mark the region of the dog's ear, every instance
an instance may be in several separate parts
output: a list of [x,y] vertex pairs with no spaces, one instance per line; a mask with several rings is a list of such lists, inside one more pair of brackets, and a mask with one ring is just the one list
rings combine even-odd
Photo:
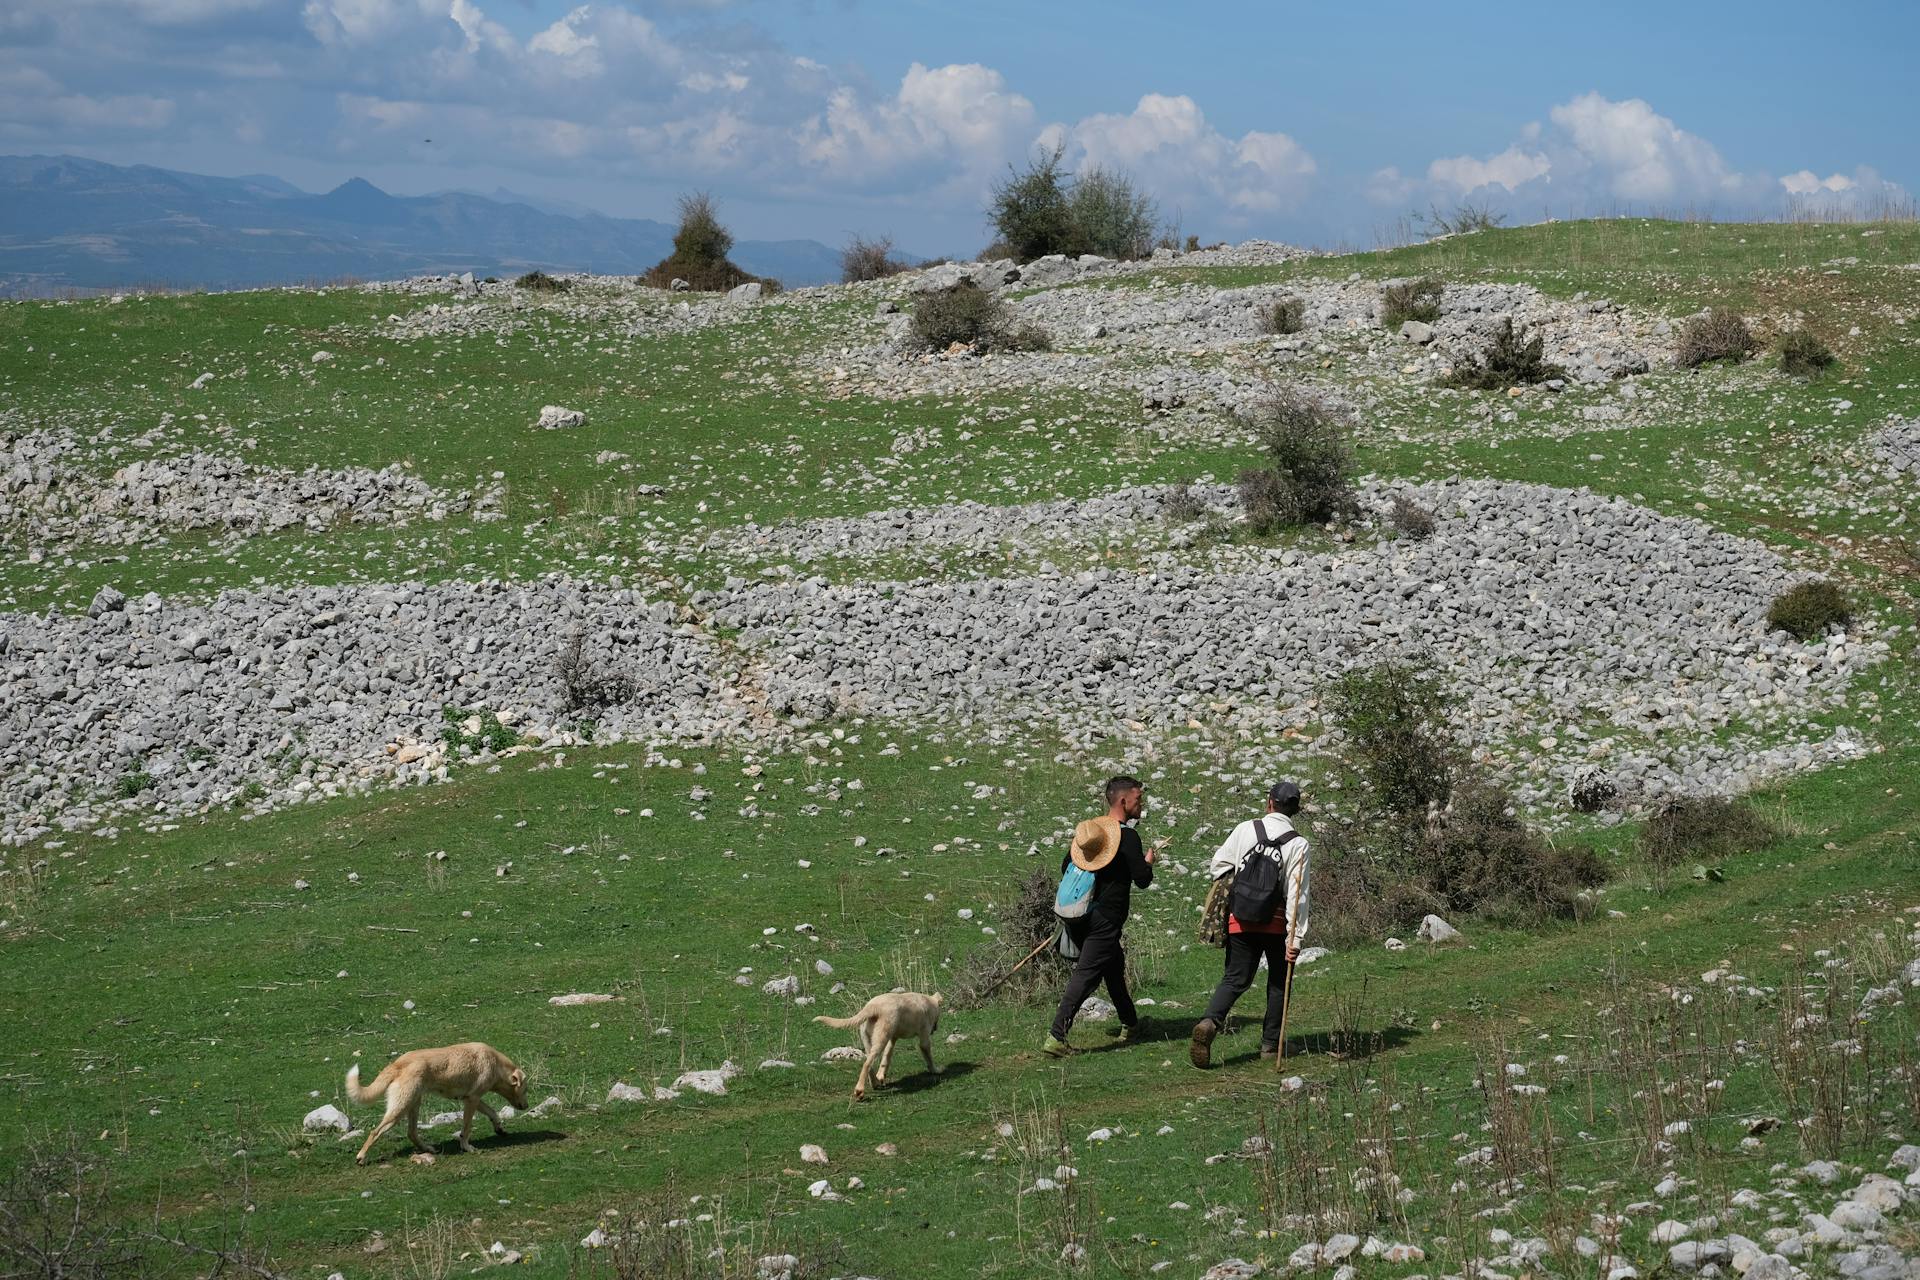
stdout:
[[931,1003],[937,1007],[941,1005],[943,1001],[943,996],[939,993],[934,993],[930,998]]
[[511,1071],[509,1078],[510,1083],[517,1089],[523,1087],[526,1080],[526,1076],[523,1069],[516,1067]]

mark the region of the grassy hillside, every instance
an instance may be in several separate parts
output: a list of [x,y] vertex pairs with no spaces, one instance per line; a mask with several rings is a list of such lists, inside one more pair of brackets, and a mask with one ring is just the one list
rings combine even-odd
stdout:
[[[1345,1231],[1418,1246],[1425,1259],[1353,1258],[1363,1275],[1451,1275],[1509,1252],[1489,1231],[1546,1240],[1555,1274],[1596,1275],[1580,1236],[1651,1271],[1668,1257],[1654,1225],[1709,1216],[1753,1238],[1859,1182],[1820,1187],[1793,1174],[1816,1158],[1873,1171],[1920,1132],[1920,1005],[1906,978],[1920,925],[1920,759],[1915,492],[1861,482],[1874,432],[1920,405],[1920,231],[1912,226],[1745,226],[1610,222],[1554,224],[1275,268],[1178,268],[1080,287],[1226,286],[1419,274],[1596,294],[1673,319],[1714,301],[1744,307],[1763,332],[1805,323],[1828,337],[1842,364],[1812,383],[1755,364],[1643,374],[1661,421],[1593,422],[1536,395],[1490,440],[1476,399],[1393,387],[1361,430],[1361,466],[1388,477],[1470,474],[1597,490],[1759,540],[1843,583],[1894,650],[1829,718],[1865,736],[1863,759],[1777,782],[1753,800],[1786,834],[1712,868],[1656,884],[1627,825],[1571,820],[1615,874],[1590,919],[1527,929],[1464,920],[1465,946],[1347,947],[1300,971],[1285,1071],[1272,1073],[1240,1019],[1207,1074],[1186,1065],[1184,1037],[1219,973],[1219,953],[1191,944],[1206,855],[1259,794],[1222,722],[1140,746],[1072,743],[1040,724],[990,734],[861,718],[805,726],[783,744],[567,745],[455,770],[447,783],[262,812],[148,815],[113,838],[77,832],[5,852],[0,938],[13,978],[0,995],[0,1151],[80,1149],[100,1177],[100,1217],[267,1251],[282,1274],[440,1276],[479,1270],[496,1240],[536,1274],[755,1275],[758,1257],[794,1253],[816,1275],[1197,1275],[1229,1256],[1280,1268],[1300,1245]],[[978,394],[879,400],[790,375],[785,356],[842,343],[874,298],[833,294],[687,331],[610,296],[600,312],[531,299],[517,329],[399,339],[397,323],[444,299],[340,290],[0,306],[0,424],[8,431],[74,428],[100,476],[141,457],[193,448],[285,468],[402,465],[440,488],[504,482],[506,517],[230,537],[189,531],[120,546],[52,544],[6,529],[0,604],[15,611],[82,610],[100,587],[201,596],[251,584],[567,574],[648,584],[678,600],[741,569],[706,540],[734,526],[971,499],[998,504],[1235,473],[1249,452],[1214,435],[1147,428],[1132,397],[997,385]],[[1112,1023],[1082,1022],[1071,1062],[1040,1057],[1046,1001],[952,1010],[935,1042],[936,1076],[903,1044],[893,1085],[850,1107],[854,1065],[820,1059],[850,1037],[810,1022],[894,986],[948,991],[1030,872],[1053,867],[1099,776],[1123,767],[1149,779],[1148,829],[1174,842],[1129,931],[1149,1033],[1139,1045],[1108,1044]],[[308,1109],[335,1102],[347,1064],[471,1037],[498,1044],[561,1106],[461,1155],[443,1125],[429,1166],[389,1135],[363,1170],[348,1143],[299,1133]],[[727,1061],[742,1069],[724,1095],[609,1102],[616,1080],[648,1090]],[[836,577],[986,571],[939,556],[836,563]],[[580,1247],[591,1230],[665,1219],[617,1251]],[[586,410],[577,431],[534,430],[546,404]],[[791,973],[809,1005],[761,991]],[[552,1007],[566,992],[607,993],[611,1003]],[[1886,1238],[1914,1253],[1912,1208]]]

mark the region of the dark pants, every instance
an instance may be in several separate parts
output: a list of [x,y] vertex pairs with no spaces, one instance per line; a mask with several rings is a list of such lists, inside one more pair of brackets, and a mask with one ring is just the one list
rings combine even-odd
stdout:
[[1100,920],[1093,920],[1085,937],[1080,939],[1080,954],[1070,974],[1051,1028],[1051,1033],[1056,1039],[1065,1040],[1074,1019],[1084,1002],[1103,980],[1121,1023],[1131,1026],[1137,1023],[1137,1012],[1126,983],[1124,950],[1121,941],[1121,926]]
[[1204,1018],[1222,1028],[1235,1002],[1252,984],[1260,960],[1264,955],[1268,965],[1265,1015],[1263,1021],[1262,1049],[1278,1046],[1286,1002],[1286,935],[1282,933],[1267,934],[1234,933],[1228,935],[1224,975],[1209,1003]]

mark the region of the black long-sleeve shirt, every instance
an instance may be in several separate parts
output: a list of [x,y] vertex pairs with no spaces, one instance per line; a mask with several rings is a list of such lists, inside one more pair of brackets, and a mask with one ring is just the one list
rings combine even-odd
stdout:
[[[1090,927],[1095,924],[1116,929],[1125,924],[1130,914],[1130,895],[1133,887],[1146,889],[1152,882],[1154,866],[1146,861],[1144,846],[1138,833],[1130,827],[1122,826],[1117,855],[1094,874],[1094,885],[1086,918]],[[1062,860],[1061,873],[1065,872],[1071,861],[1070,851]]]

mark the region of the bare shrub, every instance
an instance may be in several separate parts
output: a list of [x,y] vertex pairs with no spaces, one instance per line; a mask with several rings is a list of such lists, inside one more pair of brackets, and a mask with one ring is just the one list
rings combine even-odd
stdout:
[[1402,495],[1396,495],[1388,516],[1389,522],[1399,535],[1414,541],[1420,541],[1432,536],[1436,529],[1436,522],[1432,513],[1425,507]]
[[1815,335],[1804,329],[1796,329],[1781,336],[1776,347],[1782,371],[1790,376],[1809,378],[1817,377],[1837,362],[1830,348]]
[[1351,482],[1353,463],[1350,424],[1325,404],[1296,390],[1283,390],[1267,397],[1250,411],[1246,420],[1271,462],[1262,472],[1249,471],[1239,476],[1239,489],[1250,526],[1258,533],[1311,523],[1322,524],[1356,515],[1358,509]]
[[1045,333],[1032,325],[1017,325],[1002,299],[963,280],[954,286],[919,296],[910,319],[910,332],[916,345],[927,350],[942,351],[957,343],[974,347],[978,351],[1029,351],[1050,349],[1050,343]]
[[1771,629],[1784,631],[1804,642],[1819,638],[1831,627],[1846,628],[1852,622],[1852,612],[1845,596],[1836,585],[1826,579],[1814,579],[1797,584],[1775,598],[1768,609],[1767,623]]
[[885,278],[909,270],[908,264],[893,256],[893,241],[891,237],[883,236],[871,239],[855,234],[841,251],[841,273],[843,283],[857,283]]
[[1202,518],[1206,513],[1207,508],[1188,482],[1183,481],[1174,485],[1168,492],[1162,504],[1162,512],[1166,519],[1175,523],[1186,523]]
[[1563,367],[1544,361],[1544,338],[1537,334],[1524,342],[1516,333],[1511,318],[1505,318],[1484,353],[1480,357],[1467,356],[1458,360],[1445,380],[1446,385],[1474,390],[1502,390],[1518,385],[1532,384],[1566,376]]
[[601,710],[631,702],[637,690],[631,677],[605,670],[587,654],[585,630],[575,629],[565,647],[556,659],[556,668],[561,681],[566,711],[570,713]]
[[1577,812],[1590,813],[1597,812],[1614,800],[1619,794],[1618,786],[1603,773],[1593,769],[1588,769],[1579,774],[1569,786],[1569,803]]
[[1408,319],[1431,324],[1439,318],[1443,284],[1437,278],[1425,277],[1419,279],[1393,282],[1382,288],[1380,298],[1381,322],[1388,331],[1397,331]]
[[1012,890],[1000,915],[996,933],[970,950],[957,966],[950,982],[954,1008],[975,1006],[988,999],[1027,1003],[1055,984],[1070,966],[1055,948],[1046,949],[1015,973],[1011,972],[1041,941],[1053,937],[1059,922],[1054,914],[1055,880],[1044,868],[1037,868]]
[[77,1279],[141,1275],[148,1269],[140,1243],[108,1214],[108,1179],[98,1160],[84,1148],[76,1134],[29,1141],[0,1188],[0,1273],[6,1276],[73,1277]]
[[1261,332],[1272,335],[1289,335],[1299,333],[1304,328],[1305,300],[1296,296],[1287,296],[1279,299],[1268,306],[1259,309],[1259,323]]
[[1743,318],[1732,309],[1717,307],[1687,321],[1682,328],[1676,348],[1675,361],[1681,368],[1694,368],[1712,361],[1742,362],[1753,354],[1758,344]]
[[1678,797],[1665,802],[1644,825],[1638,837],[1639,850],[1653,872],[1656,883],[1663,883],[1670,873],[1687,862],[1717,862],[1731,855],[1769,846],[1781,837],[1780,829],[1746,802],[1720,797]]
[[1431,205],[1427,214],[1413,213],[1413,220],[1429,238],[1450,235],[1468,234],[1500,228],[1507,220],[1507,214],[1494,212],[1488,205],[1469,202],[1458,204],[1451,213],[1441,211],[1437,205]]
[[536,269],[523,274],[514,281],[515,287],[536,292],[568,292],[572,285],[569,280],[552,276],[540,270]]

